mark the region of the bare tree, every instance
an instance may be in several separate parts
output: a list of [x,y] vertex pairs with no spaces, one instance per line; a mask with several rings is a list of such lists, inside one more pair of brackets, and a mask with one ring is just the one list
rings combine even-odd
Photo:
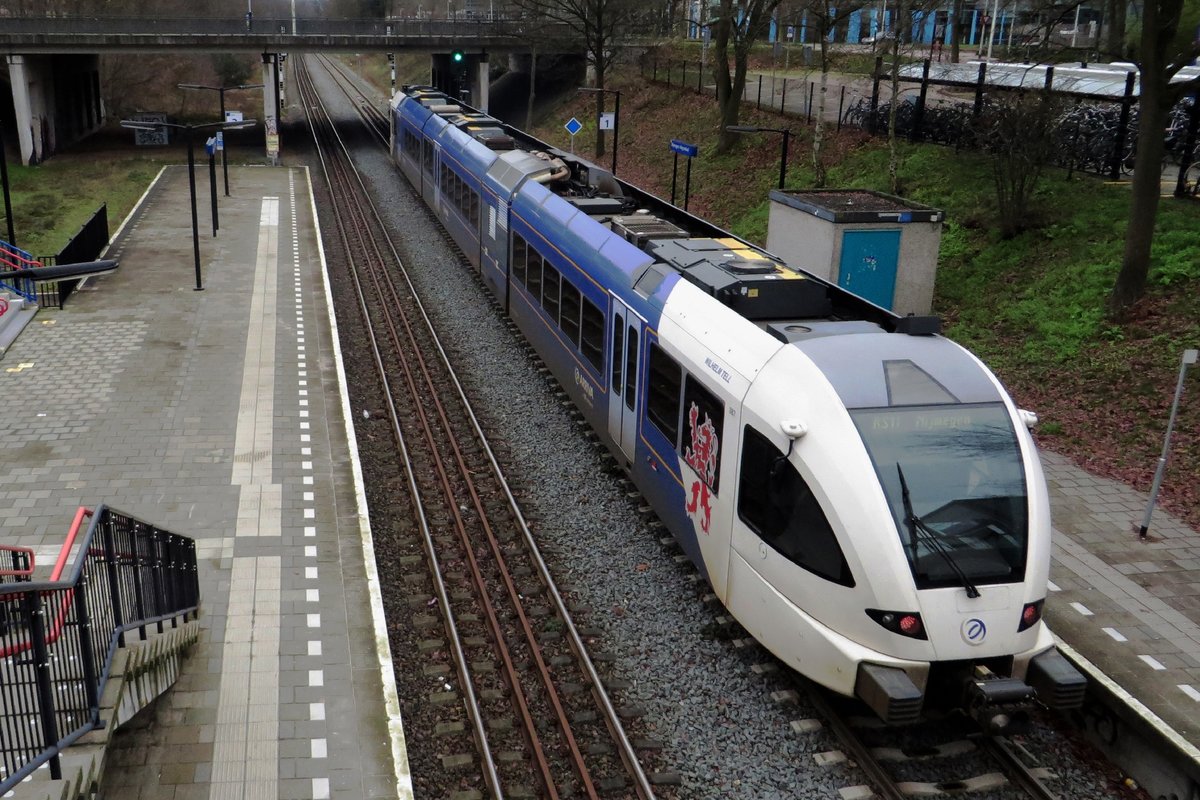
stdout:
[[[714,66],[719,112],[719,133],[717,153],[728,153],[732,148],[737,136],[727,131],[727,126],[737,124],[744,92],[749,56],[755,42],[761,39],[767,31],[773,14],[782,0],[721,0],[713,25],[714,35]],[[732,70],[730,62],[731,49],[733,58]]]
[[829,34],[843,24],[871,0],[848,0],[837,6],[831,6],[827,0],[810,0],[804,6],[810,25],[815,29],[820,57],[820,75],[818,87],[818,99],[813,133],[812,162],[814,169],[814,185],[819,188],[826,186],[827,172],[823,151],[826,100],[830,67]]
[[[528,13],[554,23],[570,32],[577,44],[583,47],[594,77],[594,88],[606,89],[607,76],[619,53],[619,43],[640,10],[635,0],[514,0],[517,6]],[[598,158],[605,154],[605,137],[603,131],[597,131],[595,154]],[[596,113],[598,119],[604,100],[604,91],[596,92]],[[561,47],[565,43],[560,41],[556,43]]]
[[1200,12],[1200,6],[1186,0],[1146,0],[1143,10],[1139,52],[1140,77],[1138,131],[1130,213],[1121,268],[1108,300],[1109,313],[1118,319],[1143,295],[1150,265],[1150,256],[1160,195],[1160,172],[1165,149],[1164,130],[1168,112],[1183,96],[1200,88],[1200,78],[1176,82],[1172,80],[1180,70],[1200,56],[1200,44],[1194,37]]

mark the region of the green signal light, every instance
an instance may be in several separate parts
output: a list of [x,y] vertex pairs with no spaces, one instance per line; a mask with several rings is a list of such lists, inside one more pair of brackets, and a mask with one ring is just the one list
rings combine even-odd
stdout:
[[452,61],[455,63],[460,63],[464,61],[465,55],[463,51],[459,50],[454,50],[451,55]]

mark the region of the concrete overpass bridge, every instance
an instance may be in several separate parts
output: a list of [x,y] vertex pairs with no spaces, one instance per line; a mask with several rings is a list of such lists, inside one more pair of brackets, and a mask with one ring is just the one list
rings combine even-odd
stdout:
[[[557,42],[562,53],[582,50],[569,44],[575,38],[567,26],[534,19],[456,17],[452,18],[340,19],[290,17],[123,17],[85,16],[5,17],[0,23],[0,48],[5,53],[11,81],[22,163],[36,163],[55,151],[58,145],[78,140],[106,122],[101,94],[98,54],[163,52],[182,53],[242,52],[263,54],[264,122],[269,134],[278,129],[280,53],[327,52],[419,52],[431,56],[434,84],[451,93],[460,75],[466,75],[472,105],[486,110],[490,54],[518,55],[530,52],[532,33],[536,30],[539,54],[548,52],[546,42]],[[456,49],[466,53],[465,62],[454,69],[449,54]]]

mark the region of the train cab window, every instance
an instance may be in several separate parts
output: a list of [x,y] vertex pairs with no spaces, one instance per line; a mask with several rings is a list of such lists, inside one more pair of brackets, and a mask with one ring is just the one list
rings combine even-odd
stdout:
[[683,458],[700,476],[714,494],[718,494],[718,485],[723,427],[724,405],[718,398],[691,375],[687,375],[685,380],[684,399],[684,435],[681,447]]
[[558,325],[560,306],[560,283],[561,277],[559,271],[548,262],[544,262],[542,274],[542,290],[541,303],[543,308],[554,323]]
[[541,295],[541,284],[543,264],[543,257],[535,250],[530,248],[528,253],[527,268],[527,288],[532,298],[535,303],[540,303]]
[[512,253],[510,264],[511,272],[514,280],[524,284],[526,277],[526,263],[528,248],[526,240],[518,234],[514,234],[513,238]]
[[605,319],[603,311],[587,297],[582,297],[580,346],[584,356],[602,376],[603,367],[603,346]]
[[753,427],[745,426],[738,495],[738,513],[741,520],[770,547],[798,566],[822,578],[852,588],[855,582],[835,534],[817,499],[806,482],[784,453]]
[[677,449],[678,443],[682,373],[680,365],[657,345],[652,343],[649,348],[647,398],[647,415],[651,421]]
[[580,343],[580,326],[581,298],[579,290],[569,280],[563,280],[561,291],[560,327],[567,339],[577,347]]

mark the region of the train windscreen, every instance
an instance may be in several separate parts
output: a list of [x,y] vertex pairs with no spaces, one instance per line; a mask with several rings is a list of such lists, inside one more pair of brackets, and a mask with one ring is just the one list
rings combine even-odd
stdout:
[[1023,581],[1028,539],[1027,489],[1019,445],[1006,407],[1000,403],[945,404],[851,410],[851,414],[868,451],[891,508],[918,589],[963,585],[1006,583]]

